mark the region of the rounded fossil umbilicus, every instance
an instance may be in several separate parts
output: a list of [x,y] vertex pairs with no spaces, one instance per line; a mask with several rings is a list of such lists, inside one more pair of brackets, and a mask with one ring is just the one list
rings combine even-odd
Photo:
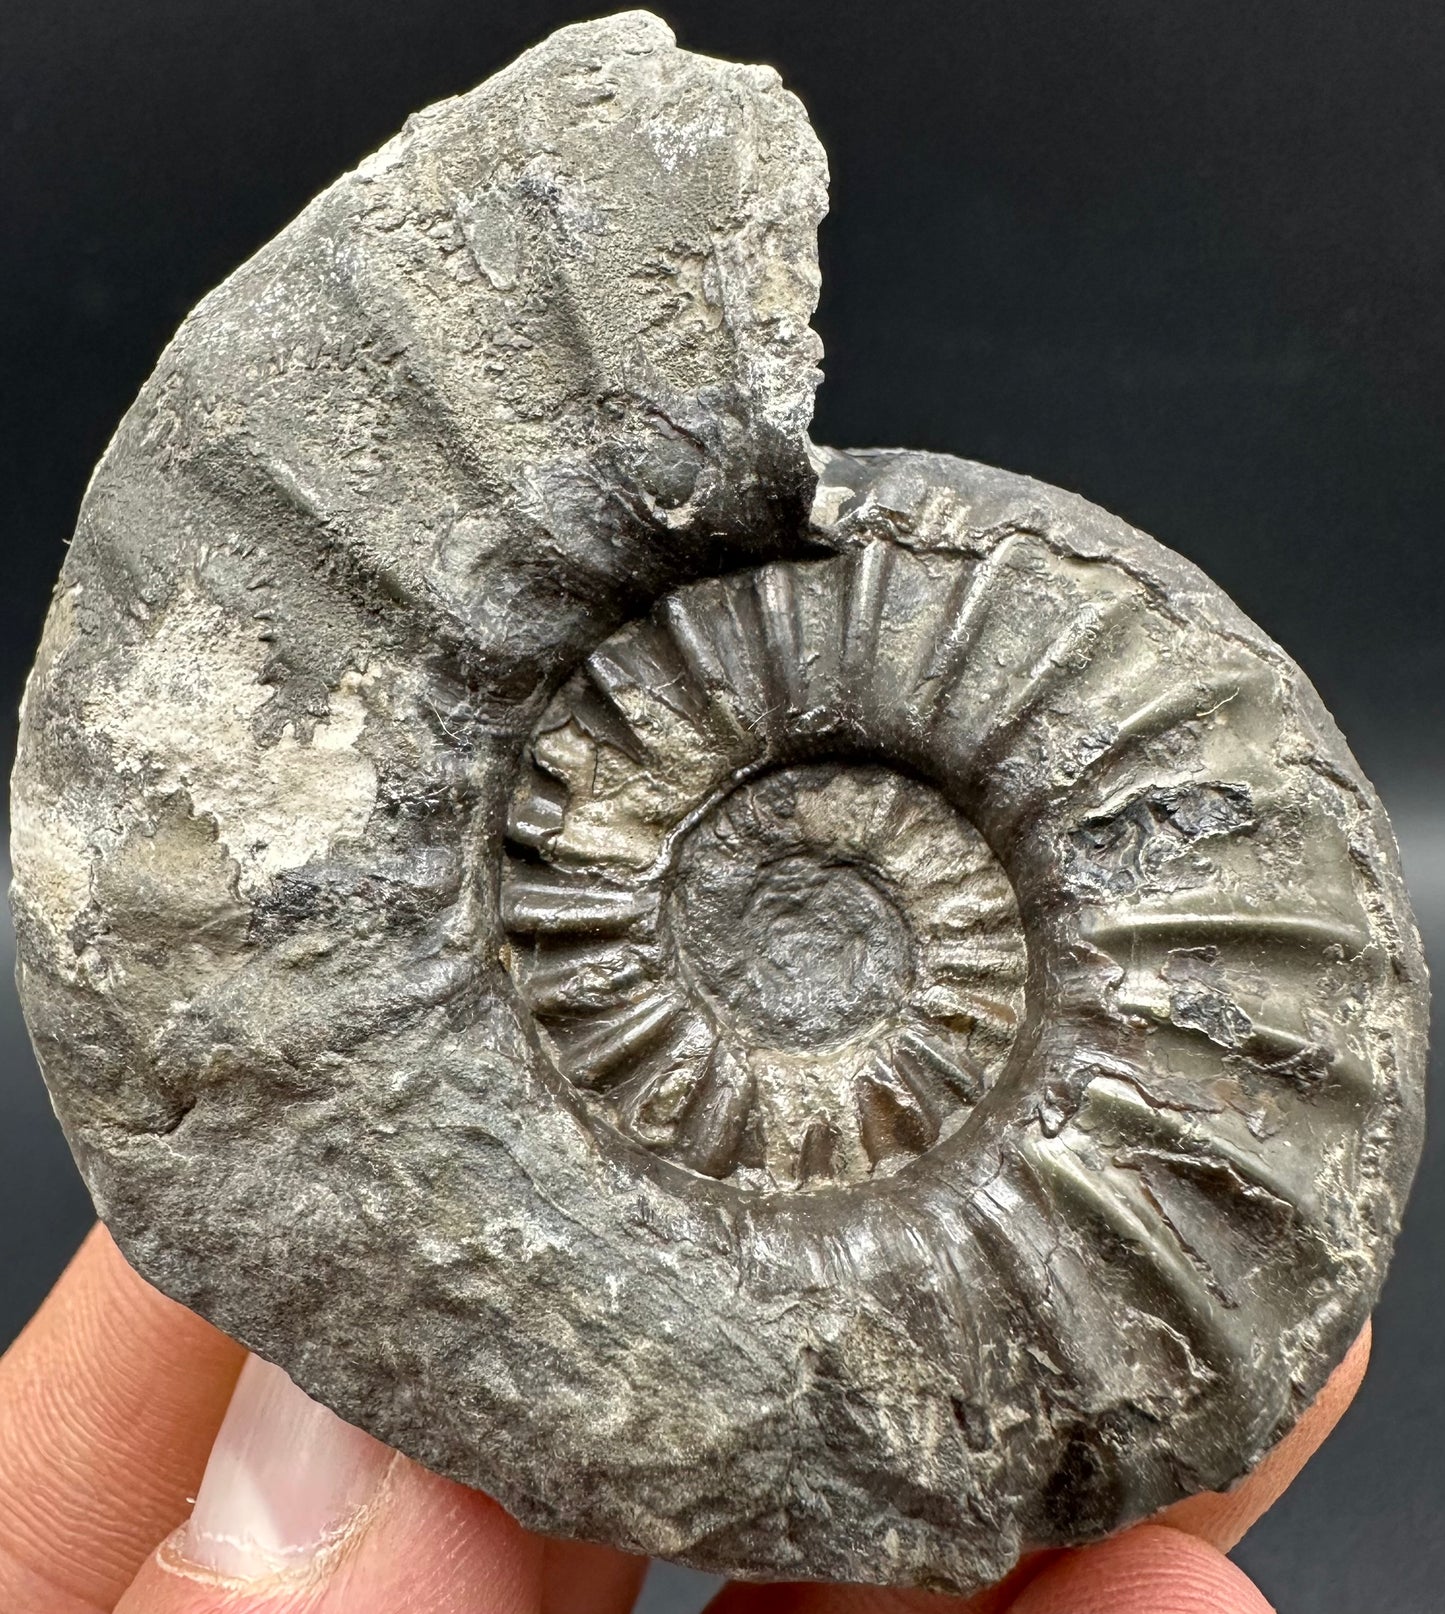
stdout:
[[124,421],[89,490],[26,698],[13,804],[14,899],[25,1010],[55,1103],[101,1213],[144,1275],[275,1361],[337,1411],[439,1470],[488,1489],[527,1523],[739,1574],[977,1588],[1031,1547],[1084,1540],[1243,1473],[1293,1421],[1363,1323],[1380,1283],[1420,1144],[1425,975],[1384,813],[1300,671],[1188,563],[1073,495],[941,455],[818,451],[808,443],[823,154],[774,74],[686,55],[658,21],[637,13],[561,32],[480,90],[424,112],[197,308]]

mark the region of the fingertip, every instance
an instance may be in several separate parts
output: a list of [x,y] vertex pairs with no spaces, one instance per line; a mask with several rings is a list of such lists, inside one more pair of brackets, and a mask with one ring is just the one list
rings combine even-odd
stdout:
[[349,1532],[383,1481],[394,1454],[303,1394],[280,1369],[252,1356],[244,1367],[209,1458],[191,1518],[176,1546],[201,1570],[242,1579],[262,1580],[313,1561]]
[[537,1614],[541,1599],[542,1547],[492,1500],[420,1469],[309,1398],[278,1368],[252,1357],[246,1364],[212,1450],[190,1522],[157,1549],[115,1608],[117,1614],[320,1614],[471,1614]]
[[128,1265],[104,1228],[89,1232],[47,1299],[0,1362],[0,1608],[34,1606],[34,1585],[44,1585],[51,1600],[70,1598],[76,1605],[109,1608],[158,1540],[183,1519],[244,1354],[242,1348],[144,1282]]
[[1070,1553],[1038,1575],[1011,1606],[1009,1614],[1274,1614],[1272,1606],[1242,1571],[1208,1543],[1167,1526],[1146,1523],[1108,1541]]
[[632,1609],[648,1566],[648,1559],[612,1548],[582,1541],[548,1539],[544,1544],[544,1590],[541,1614],[613,1614],[619,1610]]

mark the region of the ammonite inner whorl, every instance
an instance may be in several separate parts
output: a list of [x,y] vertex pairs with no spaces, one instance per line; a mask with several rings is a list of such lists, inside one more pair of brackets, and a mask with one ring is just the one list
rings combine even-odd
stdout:
[[687,586],[597,647],[545,711],[513,801],[501,895],[510,969],[557,1066],[587,1097],[588,1113],[669,1158],[707,1175],[761,1188],[831,1184],[891,1172],[957,1128],[1001,1067],[1022,1015],[1026,949],[1013,887],[986,841],[959,808],[890,747],[890,729],[858,702],[873,676],[884,597],[870,589],[889,552],[879,547],[849,559],[779,565]]
[[1191,565],[1076,496],[944,455],[821,451],[808,442],[824,157],[776,74],[681,53],[657,20],[635,13],[563,31],[475,92],[430,109],[318,200],[187,319],[95,472],[27,692],[13,798],[14,899],[25,1010],[54,1101],[100,1211],[137,1268],[385,1441],[496,1496],[526,1523],[736,1574],[977,1589],[1033,1547],[1087,1540],[1245,1472],[1292,1424],[1365,1321],[1381,1282],[1420,1145],[1425,977],[1387,821],[1301,671]]

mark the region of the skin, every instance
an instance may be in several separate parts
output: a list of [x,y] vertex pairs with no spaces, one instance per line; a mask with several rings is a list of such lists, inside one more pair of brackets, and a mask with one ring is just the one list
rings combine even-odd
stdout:
[[[134,1275],[102,1228],[91,1233],[43,1306],[0,1363],[0,1607],[36,1614],[396,1614],[627,1614],[638,1591],[646,1562],[606,1548],[547,1540],[525,1531],[489,1499],[393,1457],[374,1499],[335,1546],[297,1576],[249,1586],[209,1574],[185,1560],[183,1527],[245,1354],[242,1349]],[[1267,1599],[1224,1555],[1283,1492],[1349,1405],[1365,1371],[1369,1350],[1368,1326],[1303,1419],[1248,1479],[1229,1495],[1195,1497],[1103,1544],[1026,1560],[1005,1583],[966,1601],[876,1588],[809,1585],[728,1586],[711,1604],[712,1614],[1268,1614]]]

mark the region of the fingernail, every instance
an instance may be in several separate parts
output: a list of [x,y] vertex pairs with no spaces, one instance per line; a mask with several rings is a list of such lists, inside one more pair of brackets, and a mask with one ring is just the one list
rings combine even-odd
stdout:
[[191,1518],[178,1544],[180,1553],[193,1565],[239,1580],[263,1580],[298,1571],[313,1562],[326,1547],[342,1538],[375,1492],[393,1453],[306,1396],[281,1370],[252,1356],[245,1363],[210,1457]]

